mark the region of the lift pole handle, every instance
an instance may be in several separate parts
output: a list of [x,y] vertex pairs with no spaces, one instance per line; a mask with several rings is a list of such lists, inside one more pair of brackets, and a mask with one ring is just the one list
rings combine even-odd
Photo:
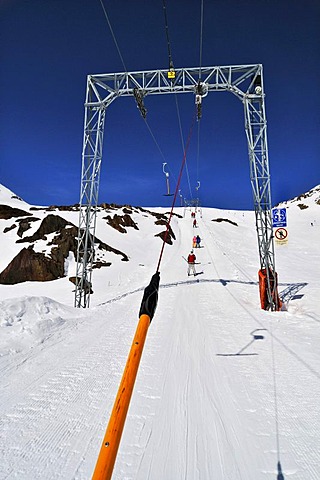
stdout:
[[140,317],[128,358],[109,421],[93,475],[92,480],[110,480],[112,475],[117,453],[119,446],[134,385],[142,353],[148,329],[152,319],[147,314],[142,314]]

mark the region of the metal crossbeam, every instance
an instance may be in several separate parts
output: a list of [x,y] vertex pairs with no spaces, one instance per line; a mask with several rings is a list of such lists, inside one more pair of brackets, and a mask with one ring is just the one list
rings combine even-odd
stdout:
[[225,66],[185,68],[175,69],[174,76],[166,70],[157,70],[89,75],[87,79],[87,89],[85,105],[85,118],[82,160],[82,170],[78,242],[75,307],[88,307],[90,298],[92,269],[94,258],[96,211],[98,200],[99,181],[102,156],[104,125],[106,108],[117,98],[123,96],[134,96],[139,101],[149,95],[177,93],[192,93],[199,96],[204,96],[213,91],[229,91],[240,99],[244,104],[245,123],[250,165],[250,173],[256,219],[256,224],[261,268],[266,268],[268,283],[268,301],[270,310],[276,310],[274,289],[271,276],[275,273],[275,262],[271,210],[271,198],[264,98],[262,64],[253,65]]

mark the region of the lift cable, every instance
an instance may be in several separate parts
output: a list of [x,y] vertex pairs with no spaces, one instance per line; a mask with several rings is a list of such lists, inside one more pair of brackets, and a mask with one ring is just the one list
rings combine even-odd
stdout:
[[112,36],[121,61],[125,72],[127,72],[127,69],[118,44],[114,33],[108,16],[106,9],[102,0],[100,0],[100,3],[104,13],[106,19]]
[[168,55],[169,61],[169,69],[174,69],[174,66],[172,58],[170,42],[169,35],[168,21],[167,17],[166,4],[165,0],[163,0],[163,8],[165,24],[165,30],[167,42]]
[[[201,77],[202,57],[203,35],[203,28],[204,6],[204,0],[201,0],[200,23],[200,30],[199,53],[199,72],[198,89],[198,93],[201,96],[200,86],[201,84]],[[196,171],[198,186],[196,189],[197,191],[200,186],[199,175],[199,169],[200,147],[200,138],[201,122],[200,122],[202,114],[202,107],[201,103],[202,97],[200,99],[200,104],[197,105],[198,109],[197,116],[198,121],[197,150],[197,167]]]
[[[178,119],[180,135],[181,142],[182,148],[182,152],[184,152],[185,146],[183,136],[181,120],[180,111],[178,101],[177,94],[175,94],[175,98],[177,115]],[[190,180],[189,171],[187,161],[185,166],[186,170],[186,173],[188,185],[189,189],[190,197],[192,197],[192,194]]]
[[173,215],[173,211],[175,204],[180,184],[183,171],[186,163],[187,153],[189,146],[191,138],[196,117],[196,115],[194,115],[189,132],[189,133],[185,147],[179,175],[173,199],[170,213],[166,229],[163,240],[161,249],[157,266],[156,273],[160,271],[159,270],[163,254],[166,241],[168,236],[170,225],[171,220]]
[[204,0],[201,0],[201,4],[200,23],[200,38],[199,57],[199,80],[201,80],[201,76],[202,58],[202,54],[203,36],[203,20],[204,4]]
[[[174,70],[174,65],[172,57],[171,47],[169,34],[169,30],[167,13],[166,4],[165,0],[163,0],[163,8],[164,16],[165,28],[167,43],[168,53],[169,65],[169,69],[170,71]],[[175,94],[176,107],[177,113],[179,126],[181,142],[182,146],[182,151],[183,153],[185,148],[184,143],[181,121],[179,106],[176,92]],[[188,184],[190,195],[192,197],[191,187],[190,183],[189,172],[187,162],[185,166],[186,168],[186,172]]]
[[199,183],[199,167],[200,149],[200,121],[198,121],[197,139],[197,167],[196,174],[197,180]]

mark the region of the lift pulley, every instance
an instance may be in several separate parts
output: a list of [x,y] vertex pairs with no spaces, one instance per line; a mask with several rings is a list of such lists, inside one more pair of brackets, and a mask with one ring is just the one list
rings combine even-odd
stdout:
[[145,120],[147,114],[147,110],[144,105],[144,100],[145,93],[144,91],[134,87],[133,92],[137,105],[138,110],[139,109],[142,116]]
[[201,118],[202,114],[202,98],[206,96],[208,93],[208,87],[205,83],[201,83],[200,80],[195,88],[195,103],[197,107],[197,118],[198,122]]

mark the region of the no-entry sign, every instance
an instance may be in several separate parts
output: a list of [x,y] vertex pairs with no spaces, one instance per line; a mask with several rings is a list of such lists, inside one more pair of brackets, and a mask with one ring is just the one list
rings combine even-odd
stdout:
[[281,227],[276,229],[275,229],[274,233],[277,243],[287,243],[288,239],[288,232],[286,228]]

